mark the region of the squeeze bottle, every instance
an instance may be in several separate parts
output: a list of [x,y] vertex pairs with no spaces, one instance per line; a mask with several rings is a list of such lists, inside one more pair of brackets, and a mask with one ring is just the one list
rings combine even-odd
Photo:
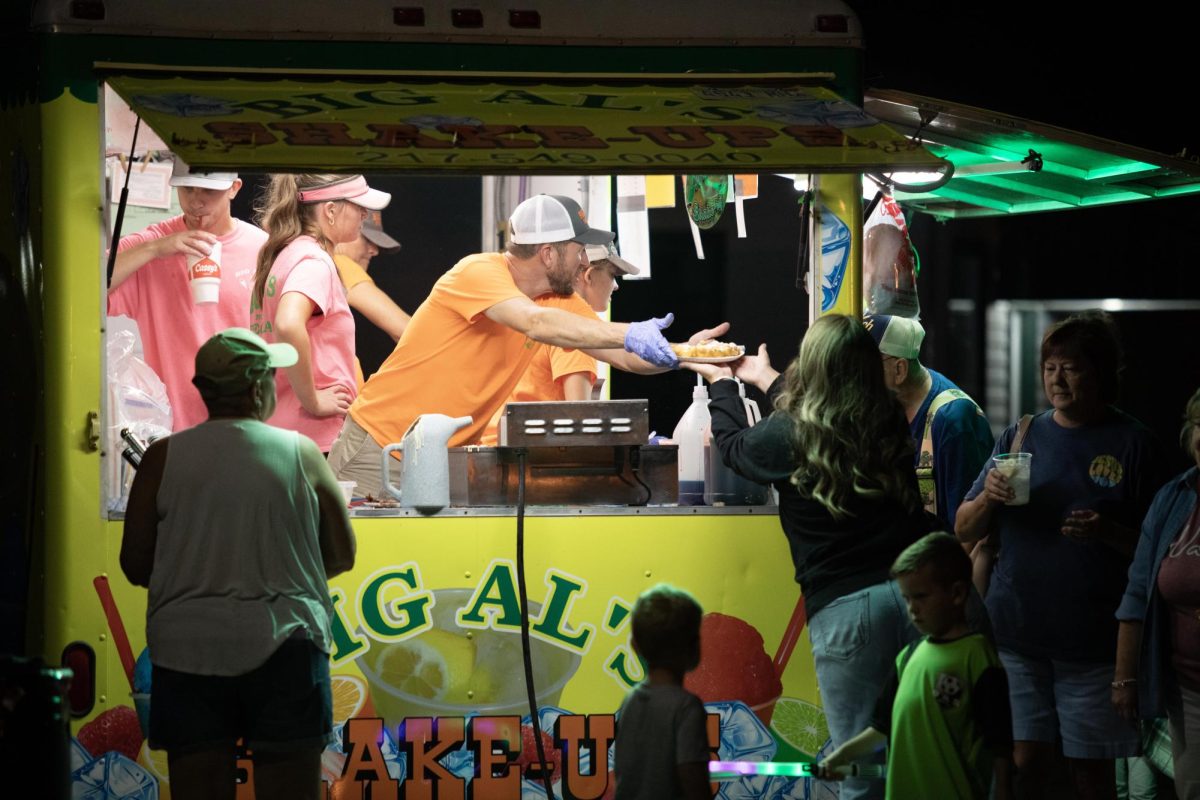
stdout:
[[704,482],[705,472],[703,435],[710,422],[710,416],[708,408],[709,395],[702,377],[697,375],[697,384],[693,391],[693,401],[675,427],[672,438],[678,445],[679,505],[704,505]]

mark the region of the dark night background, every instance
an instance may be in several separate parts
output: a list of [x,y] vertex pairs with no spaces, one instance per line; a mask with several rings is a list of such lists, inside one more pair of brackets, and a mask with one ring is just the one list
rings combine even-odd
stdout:
[[[1139,7],[1119,16],[1077,16],[1019,3],[975,11],[910,4],[857,3],[866,41],[865,72],[868,86],[899,89],[1037,120],[1169,154],[1200,153],[1200,136],[1194,125],[1185,58],[1192,45],[1192,21]],[[1122,206],[942,223],[923,213],[910,214],[909,226],[922,263],[920,289],[923,321],[928,331],[921,360],[945,373],[983,403],[983,309],[997,299],[1200,299],[1200,275],[1194,255],[1200,248],[1200,198],[1177,198]],[[625,282],[613,300],[613,320],[630,321],[675,311],[674,341],[725,318],[734,324],[728,339],[754,347],[765,341],[778,368],[794,356],[806,325],[806,295],[796,287],[797,195],[787,179],[763,177],[758,199],[745,203],[749,239],[736,239],[732,207],[714,229],[703,233],[706,260],[696,260],[683,207],[650,211],[654,280]],[[372,177],[373,184],[394,193],[393,203],[383,213],[385,227],[404,244],[400,254],[376,257],[370,270],[377,283],[411,313],[425,297],[436,278],[462,256],[478,250],[479,182],[474,178]],[[1183,404],[1200,383],[1200,361],[1195,352],[1197,318],[1176,314],[1123,314],[1119,320],[1128,351],[1126,380],[1120,405],[1149,423],[1167,444],[1175,442]],[[690,401],[691,372],[645,377],[615,373],[612,396],[651,398],[651,428],[668,434]],[[358,351],[367,375],[390,353],[391,340],[360,317]],[[973,303],[977,313],[948,313],[951,300]],[[238,201],[246,207],[255,188],[251,184]]]

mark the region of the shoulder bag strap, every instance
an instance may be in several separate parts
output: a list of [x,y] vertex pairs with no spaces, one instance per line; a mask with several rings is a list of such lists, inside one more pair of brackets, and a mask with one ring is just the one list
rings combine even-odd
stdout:
[[1018,424],[1017,430],[1010,448],[1010,452],[1021,452],[1020,448],[1029,429],[1033,418],[1033,414],[1027,414],[1022,416]]

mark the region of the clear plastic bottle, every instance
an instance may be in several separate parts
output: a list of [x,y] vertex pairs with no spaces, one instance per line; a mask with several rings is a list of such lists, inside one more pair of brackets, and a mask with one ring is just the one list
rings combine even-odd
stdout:
[[704,442],[703,438],[711,420],[708,408],[709,395],[702,378],[698,377],[698,382],[693,391],[693,401],[676,425],[672,437],[678,447],[679,505],[703,505],[705,484]]

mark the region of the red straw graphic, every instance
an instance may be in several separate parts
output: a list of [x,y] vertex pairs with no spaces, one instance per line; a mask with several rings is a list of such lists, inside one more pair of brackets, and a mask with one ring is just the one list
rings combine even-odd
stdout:
[[100,576],[94,579],[94,585],[98,594],[107,619],[111,635],[132,690],[134,686],[134,671],[135,661],[126,632],[106,577]]
[[800,635],[806,623],[806,609],[803,595],[798,597],[797,602],[773,661],[777,675],[782,677]]

